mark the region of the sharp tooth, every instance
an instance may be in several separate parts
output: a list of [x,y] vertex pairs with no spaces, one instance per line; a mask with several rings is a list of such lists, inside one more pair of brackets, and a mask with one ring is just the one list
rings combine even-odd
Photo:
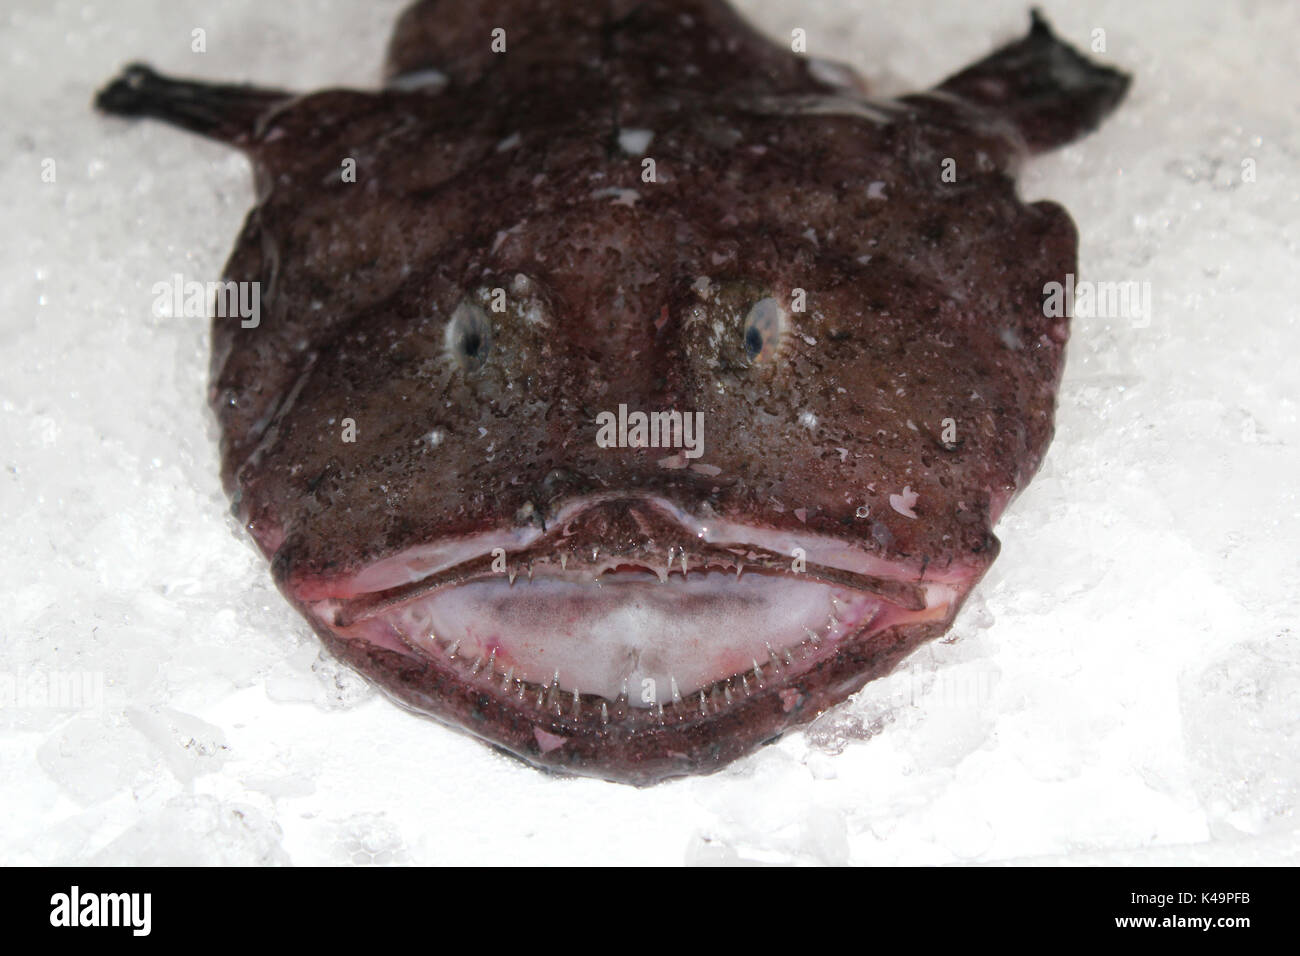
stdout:
[[560,557],[560,561],[562,570],[567,570],[567,553],[562,553]]
[[602,724],[607,724],[609,719],[608,711],[606,702],[602,700],[601,705],[601,718]]
[[502,691],[505,692],[513,680],[514,672],[515,668],[512,665],[503,679],[502,687]]
[[743,562],[737,559],[736,564],[736,578],[738,582],[741,578],[741,577],[744,566]]
[[508,574],[509,584],[513,585],[518,572],[517,573],[517,568],[508,568]]
[[529,582],[531,583],[533,579],[533,568],[531,560],[528,565],[527,572]]
[[559,689],[559,683],[560,677],[558,669],[554,673],[554,677],[548,688],[547,695],[547,705],[549,707],[556,703],[556,695]]
[[731,689],[729,683],[723,685],[725,699],[728,704],[732,703],[733,697]]
[[746,696],[749,696],[751,692],[746,676],[743,674],[741,675],[742,687]]
[[580,693],[576,688],[573,692],[573,700],[572,715],[577,718],[580,714]]
[[707,715],[707,710],[705,694],[702,690],[699,695],[700,705],[700,710],[702,715]]
[[483,663],[483,659],[482,654],[476,657],[474,664],[471,666],[471,674],[477,674],[482,667]]
[[683,578],[688,575],[688,556],[684,549],[683,550],[681,556]]
[[775,651],[772,647],[770,643],[766,643],[765,645],[769,652],[770,658],[770,662],[774,668],[779,672],[780,670],[780,662]]
[[815,645],[820,643],[821,637],[811,630],[805,627],[805,631],[808,635],[811,642]]
[[460,641],[456,640],[451,646],[448,650],[448,655],[450,659],[455,659],[458,650],[460,645]]
[[682,698],[681,697],[677,683],[674,676],[670,676],[671,693],[673,702],[676,703],[680,703]]
[[488,661],[489,673],[495,673],[495,668],[497,649],[493,648],[489,655]]
[[754,673],[757,681],[761,682],[763,677],[760,665],[757,660],[752,658]]

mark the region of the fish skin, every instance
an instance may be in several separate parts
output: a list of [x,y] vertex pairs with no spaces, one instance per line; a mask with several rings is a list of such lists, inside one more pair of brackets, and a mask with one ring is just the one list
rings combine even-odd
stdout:
[[[96,99],[102,112],[153,116],[241,148],[254,164],[257,197],[225,270],[226,279],[262,284],[261,325],[214,319],[211,403],[220,425],[224,484],[283,590],[331,650],[408,707],[464,729],[540,767],[639,784],[719,768],[832,706],[945,630],[999,550],[993,524],[1034,474],[1049,444],[1069,319],[1044,317],[1043,286],[1076,271],[1076,228],[1058,204],[1019,202],[1013,175],[1024,158],[1092,130],[1125,94],[1129,77],[1078,56],[1035,13],[1029,34],[923,94],[876,101],[753,31],[725,3],[698,1],[455,4],[424,0],[398,20],[381,91],[330,90],[309,94],[175,81],[134,65]],[[848,586],[880,603],[858,630],[763,683],[735,680],[663,711],[584,693],[571,714],[539,681],[522,696],[494,688],[449,649],[400,632],[389,612],[485,579],[487,555],[439,569],[431,549],[499,531],[514,572],[553,581],[686,557],[688,564],[788,575],[770,542],[840,542],[855,569]],[[707,430],[702,472],[662,449],[597,448],[594,415],[623,403],[634,409],[703,411]],[[744,315],[766,297],[782,303],[786,329],[755,362],[746,355]],[[394,557],[422,550],[429,579],[393,580]],[[707,529],[725,521],[753,532],[749,540],[710,540]],[[843,584],[845,570],[813,561],[811,580]],[[468,328],[487,355],[455,352]],[[507,53],[487,47],[494,27],[507,29]],[[491,312],[492,289],[505,290],[506,312]],[[357,441],[341,440],[343,418],[356,422]],[[356,160],[356,183],[339,176],[345,159]],[[655,159],[655,182],[642,180],[644,158]],[[955,161],[956,182],[941,178],[945,160]]]

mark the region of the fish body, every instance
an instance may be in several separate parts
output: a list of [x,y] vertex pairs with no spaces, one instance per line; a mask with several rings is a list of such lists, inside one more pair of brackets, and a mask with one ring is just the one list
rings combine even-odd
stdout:
[[997,554],[996,519],[1036,470],[1049,444],[1069,318],[1044,314],[1044,286],[1076,271],[1076,228],[1059,205],[1020,202],[1013,179],[1019,161],[1090,131],[1123,97],[1129,78],[1075,54],[1036,14],[1029,34],[923,94],[872,99],[855,78],[762,38],[721,1],[673,0],[462,4],[424,0],[403,14],[390,45],[384,89],[307,93],[181,82],[132,66],[96,100],[106,113],[154,116],[241,148],[253,162],[258,196],[224,272],[228,282],[259,284],[259,321],[214,318],[211,403],[221,427],[222,474],[237,513],[271,563],[276,582],[330,649],[408,707],[464,729],[540,767],[640,784],[718,768],[834,705],[945,629]]

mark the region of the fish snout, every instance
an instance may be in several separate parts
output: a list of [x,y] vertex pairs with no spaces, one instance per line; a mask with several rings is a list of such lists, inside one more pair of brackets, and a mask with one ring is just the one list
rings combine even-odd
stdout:
[[555,551],[580,564],[616,567],[615,561],[646,568],[661,568],[675,555],[688,553],[702,546],[689,529],[650,500],[635,496],[617,496],[597,500],[582,507],[559,524],[550,543]]

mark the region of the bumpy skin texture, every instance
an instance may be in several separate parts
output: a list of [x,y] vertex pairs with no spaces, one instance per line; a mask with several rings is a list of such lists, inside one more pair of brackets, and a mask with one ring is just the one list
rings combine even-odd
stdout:
[[[1018,201],[1012,176],[1018,159],[1088,131],[1122,98],[1128,78],[1079,58],[1036,18],[1030,34],[926,94],[877,103],[756,34],[720,2],[436,3],[411,7],[396,28],[383,92],[328,91],[310,95],[178,83],[136,67],[99,97],[107,112],[154,115],[240,146],[254,162],[259,195],[226,269],[227,279],[262,283],[262,318],[256,330],[227,318],[214,321],[212,405],[221,424],[224,480],[252,534],[272,560],[276,579],[332,649],[409,706],[465,728],[537,764],[640,783],[719,766],[836,703],[946,626],[996,553],[995,519],[1036,470],[1050,439],[1068,319],[1044,317],[1043,286],[1076,270],[1076,230],[1059,205]],[[960,592],[942,619],[865,632],[786,686],[777,681],[733,706],[664,720],[623,707],[602,723],[521,705],[432,658],[354,639],[307,606],[367,566],[416,546],[530,523],[546,529],[545,546],[582,563],[593,547],[631,560],[699,546],[682,528],[658,527],[619,496],[665,499],[687,514],[843,541],[915,583],[945,573]],[[708,450],[693,469],[661,449],[599,449],[593,439],[597,411],[628,408],[703,411]],[[745,352],[745,313],[760,298],[792,302],[807,299],[758,362]],[[483,305],[491,326],[472,361],[448,356],[448,323],[465,300]],[[560,537],[546,524],[562,507],[605,496]],[[917,495],[911,518],[890,504],[905,487]],[[507,30],[507,53],[490,51],[491,30]],[[357,441],[339,440],[344,417],[356,421]],[[491,289],[505,289],[506,311],[491,312]],[[415,85],[436,69],[446,83]],[[354,159],[356,182],[339,174]]]

